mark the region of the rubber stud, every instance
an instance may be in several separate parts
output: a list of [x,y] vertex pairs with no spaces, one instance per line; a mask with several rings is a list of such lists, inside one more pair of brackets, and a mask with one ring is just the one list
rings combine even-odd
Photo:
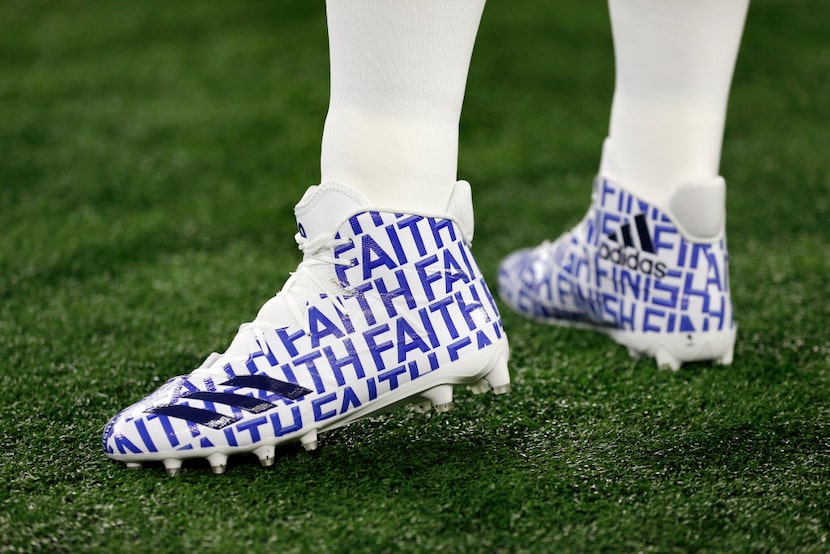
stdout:
[[168,458],[163,460],[163,464],[168,475],[172,477],[178,475],[180,472],[182,461],[179,459]]
[[143,468],[143,464],[140,462],[126,462],[126,466],[128,469],[132,469],[139,470]]
[[452,409],[453,392],[452,385],[441,385],[425,391],[421,395],[424,399],[428,400],[432,405],[436,412],[443,413]]
[[508,382],[508,384],[495,387],[493,387],[492,392],[497,395],[508,394],[511,390],[511,386]]
[[469,386],[469,388],[472,392],[472,393],[477,395],[485,393],[490,391],[491,389],[489,382],[485,379],[483,379]]
[[429,400],[425,399],[420,399],[422,400],[418,401],[411,406],[412,410],[417,413],[428,413],[432,408],[432,404]]
[[275,447],[272,445],[263,445],[254,450],[254,454],[256,455],[260,462],[263,467],[270,467],[274,465],[275,461]]
[[227,455],[220,452],[216,452],[206,457],[209,463],[213,474],[218,475],[224,474],[227,468]]
[[454,408],[454,404],[453,402],[449,402],[444,404],[434,405],[434,410],[438,413],[445,413],[450,411]]
[[300,441],[303,447],[307,451],[312,451],[318,449],[317,430],[313,429],[307,433],[300,438]]
[[680,369],[681,363],[674,355],[664,348],[659,348],[656,353],[655,357],[657,364],[660,369],[669,369],[676,371]]
[[508,393],[511,389],[510,384],[510,377],[507,362],[507,355],[502,353],[496,361],[490,372],[486,375],[485,379],[489,384],[494,394],[499,395]]

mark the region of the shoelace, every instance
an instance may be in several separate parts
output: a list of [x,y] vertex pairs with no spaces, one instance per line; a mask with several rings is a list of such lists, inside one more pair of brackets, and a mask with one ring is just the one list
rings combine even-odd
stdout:
[[[320,265],[353,266],[351,262],[334,257],[334,248],[351,243],[352,239],[339,239],[330,234],[321,235],[310,240],[298,233],[294,237],[303,255],[303,259],[298,266],[296,271],[291,273],[282,288],[270,302],[283,298],[296,321],[303,321],[305,304],[310,295],[317,295],[328,287],[310,267]],[[246,334],[257,341],[265,354],[271,353],[265,337],[266,331],[282,327],[284,323],[256,319],[251,322],[243,323],[239,328],[237,336]],[[228,363],[248,360],[248,353],[232,356],[213,352],[192,375],[206,375],[222,373],[222,368]]]

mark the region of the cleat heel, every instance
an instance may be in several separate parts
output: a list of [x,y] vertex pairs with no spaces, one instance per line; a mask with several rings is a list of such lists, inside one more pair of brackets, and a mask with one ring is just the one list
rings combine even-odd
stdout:
[[179,459],[169,458],[163,460],[163,464],[168,475],[172,477],[177,476],[180,472],[182,462],[183,461]]
[[300,438],[300,441],[303,447],[307,451],[311,451],[316,450],[318,446],[317,431],[316,429],[312,429]]
[[262,467],[270,467],[274,465],[275,459],[275,449],[274,445],[264,445],[253,451],[259,460]]

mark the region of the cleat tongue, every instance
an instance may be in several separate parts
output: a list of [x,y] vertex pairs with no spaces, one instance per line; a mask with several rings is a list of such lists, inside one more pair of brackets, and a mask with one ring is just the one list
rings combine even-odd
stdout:
[[227,455],[220,452],[216,452],[206,457],[211,467],[211,471],[216,475],[220,475],[225,473],[227,466]]
[[367,207],[369,203],[363,195],[353,189],[337,183],[328,182],[323,184],[310,187],[295,208],[295,214],[300,235],[306,238],[311,239],[328,232],[334,234],[337,226],[349,216]]
[[312,429],[307,433],[300,438],[300,441],[303,447],[307,451],[311,451],[317,449],[318,445],[317,436],[317,429]]
[[162,460],[167,473],[171,477],[179,474],[182,463],[180,459],[169,458]]
[[254,453],[258,458],[260,462],[263,467],[270,467],[274,465],[275,459],[275,447],[272,445],[264,445],[254,450]]

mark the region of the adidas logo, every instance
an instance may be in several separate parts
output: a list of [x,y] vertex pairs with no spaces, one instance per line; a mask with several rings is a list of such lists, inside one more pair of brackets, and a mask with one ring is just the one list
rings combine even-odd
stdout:
[[620,227],[621,243],[617,233],[611,233],[607,238],[611,245],[604,241],[600,244],[599,253],[601,258],[635,271],[661,278],[667,274],[667,265],[653,257],[656,253],[646,222],[645,214],[639,214],[634,217],[634,224],[639,247],[634,244],[634,237],[632,233],[632,224],[628,222]]
[[[185,402],[149,408],[145,413],[159,415],[186,420],[204,425],[213,429],[221,429],[241,419],[241,414],[230,416],[208,409],[192,407]],[[261,398],[229,392],[192,391],[180,395],[179,400],[201,400],[211,407],[213,403],[226,405],[238,412],[242,410],[256,414],[276,408],[276,404]],[[290,401],[298,400],[312,391],[296,384],[282,381],[263,375],[243,375],[236,376],[220,385],[225,386],[255,389],[263,393],[274,393],[276,397]]]

